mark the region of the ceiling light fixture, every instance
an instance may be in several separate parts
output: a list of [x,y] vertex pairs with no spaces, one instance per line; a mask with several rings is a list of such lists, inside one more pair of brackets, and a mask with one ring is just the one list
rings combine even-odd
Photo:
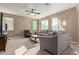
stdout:
[[49,6],[51,4],[49,3],[45,3],[46,6]]
[[36,14],[32,13],[29,15],[33,16]]
[[27,15],[36,16],[34,15],[39,15],[40,13],[35,10],[37,9],[32,9],[30,10],[25,10],[26,13],[27,11]]

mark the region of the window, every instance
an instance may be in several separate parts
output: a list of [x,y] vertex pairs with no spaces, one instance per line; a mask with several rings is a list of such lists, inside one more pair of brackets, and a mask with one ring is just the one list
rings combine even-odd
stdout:
[[66,23],[66,21],[64,20],[59,20],[59,30],[64,31],[65,31]]
[[37,21],[32,21],[32,28],[33,30],[37,30]]
[[6,30],[6,26],[7,24],[7,31],[11,31],[14,30],[14,19],[12,18],[7,17],[3,17],[3,31],[5,31]]
[[58,31],[59,29],[59,23],[57,22],[59,22],[58,18],[52,18],[52,27],[53,31]]
[[61,16],[63,17],[52,18],[52,27],[53,31],[65,31],[66,29],[66,17],[65,16]]
[[41,22],[41,29],[43,30],[47,30],[48,28],[48,20],[44,20],[42,21]]

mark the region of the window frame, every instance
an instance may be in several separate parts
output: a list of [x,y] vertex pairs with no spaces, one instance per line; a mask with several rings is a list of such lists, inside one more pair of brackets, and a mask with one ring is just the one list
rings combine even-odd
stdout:
[[[49,28],[49,22],[48,19],[45,19],[41,21],[41,30],[48,30]],[[45,29],[45,25],[43,25],[44,27],[44,29],[42,29],[42,22],[45,21],[47,21],[48,23],[48,29]],[[45,23],[46,22],[44,22],[44,23]]]
[[[38,22],[39,21],[35,20],[33,21],[32,22],[32,30],[38,30],[38,26]],[[36,27],[37,27],[36,29],[33,29],[33,22],[36,22],[37,23]]]
[[[59,18],[57,17],[52,17],[52,30],[55,31],[59,31],[59,22]],[[58,29],[54,30],[53,27],[53,19],[56,18],[58,19],[57,21],[58,25],[57,23],[58,26],[57,27]]]
[[[57,18],[58,20],[58,30],[56,31],[66,31],[67,22],[66,15],[60,15],[62,16],[52,17],[52,31],[53,29],[53,18]],[[64,21],[63,23],[62,21],[62,25],[66,28],[63,28],[61,25],[61,21],[63,17]]]
[[[7,25],[7,31],[13,31],[14,29],[14,18],[10,17],[3,17],[3,31],[5,31],[6,30],[5,25],[6,23]],[[9,20],[9,22],[12,21],[11,23],[8,23]],[[10,26],[13,28],[8,27]],[[12,18],[11,19],[11,20],[8,19]],[[4,23],[4,21],[5,21],[5,22]],[[11,25],[12,23],[12,26]]]

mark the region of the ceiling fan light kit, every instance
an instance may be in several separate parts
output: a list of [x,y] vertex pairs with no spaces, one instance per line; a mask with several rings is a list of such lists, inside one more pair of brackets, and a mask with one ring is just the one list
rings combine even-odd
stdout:
[[30,14],[31,16],[35,16],[35,14],[33,13]]

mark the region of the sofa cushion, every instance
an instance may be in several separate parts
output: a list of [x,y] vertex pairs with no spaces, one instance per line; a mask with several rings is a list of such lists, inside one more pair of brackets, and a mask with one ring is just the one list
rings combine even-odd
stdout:
[[49,32],[49,36],[52,36],[57,35],[57,32],[55,31],[53,32]]

